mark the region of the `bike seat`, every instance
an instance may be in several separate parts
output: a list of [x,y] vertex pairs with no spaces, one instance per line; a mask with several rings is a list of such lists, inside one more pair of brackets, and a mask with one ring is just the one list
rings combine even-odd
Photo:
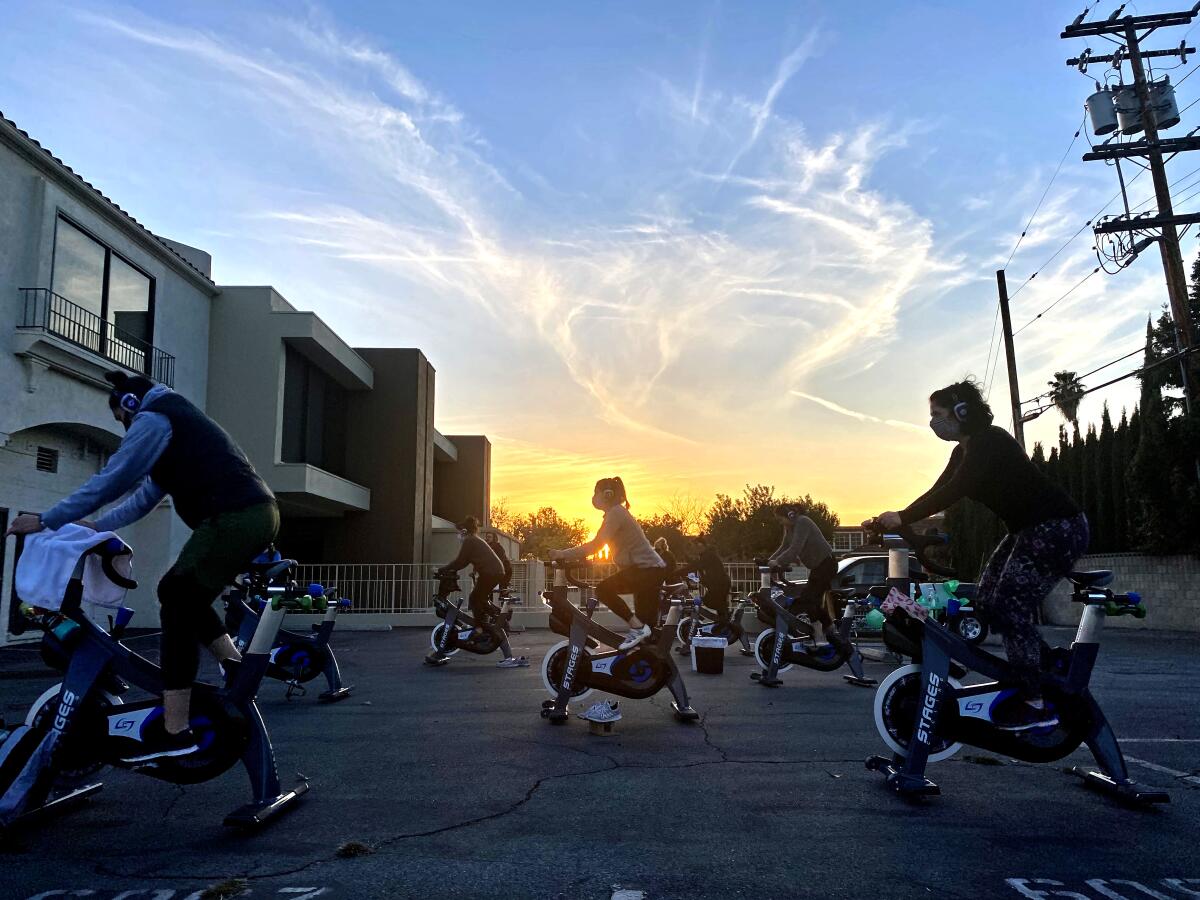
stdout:
[[1067,577],[1075,587],[1082,589],[1097,587],[1105,587],[1113,581],[1114,576],[1112,570],[1096,570],[1094,571],[1080,571],[1070,572]]

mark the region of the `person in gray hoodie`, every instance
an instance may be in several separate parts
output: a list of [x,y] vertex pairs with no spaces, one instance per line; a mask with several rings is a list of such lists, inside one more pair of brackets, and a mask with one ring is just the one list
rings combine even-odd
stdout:
[[814,638],[819,644],[832,629],[832,619],[824,601],[824,595],[829,590],[838,571],[832,548],[815,523],[807,516],[803,515],[803,507],[797,504],[781,504],[774,513],[784,527],[782,542],[769,559],[770,566],[784,568],[793,563],[799,563],[809,570],[809,578],[804,588],[791,604],[791,611],[807,614],[814,622]]

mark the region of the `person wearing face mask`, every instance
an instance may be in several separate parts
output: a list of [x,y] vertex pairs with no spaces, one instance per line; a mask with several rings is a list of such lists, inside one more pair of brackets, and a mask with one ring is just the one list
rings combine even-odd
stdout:
[[[660,591],[667,572],[665,563],[651,545],[637,521],[631,513],[625,487],[619,477],[601,478],[595,485],[592,505],[605,514],[596,536],[592,540],[573,548],[549,551],[550,560],[582,559],[597,553],[607,544],[619,571],[599,583],[596,588],[596,598],[627,623],[628,631],[619,649],[628,650],[651,635],[651,623],[657,623],[659,618]],[[622,593],[634,594],[636,617],[621,597]]]
[[15,519],[6,534],[29,534],[81,520],[131,491],[128,499],[84,525],[111,532],[140,520],[169,495],[179,516],[192,531],[179,556],[158,585],[161,619],[160,660],[163,676],[163,717],[148,720],[139,755],[124,761],[139,762],[194,753],[198,749],[190,725],[190,693],[199,666],[199,645],[205,646],[223,663],[241,659],[212,603],[247,563],[276,539],[280,521],[275,497],[227,432],[183,396],[142,376],[114,370],[104,376],[112,387],[107,403],[114,417],[126,429],[126,436],[101,471],[42,515],[24,514]]
[[993,414],[974,381],[967,380],[934,392],[929,399],[932,431],[943,440],[956,443],[947,466],[932,488],[903,510],[880,513],[876,522],[885,529],[910,524],[944,510],[965,497],[985,505],[1005,523],[1008,532],[991,556],[979,579],[977,602],[987,610],[996,630],[1003,635],[1006,655],[1020,677],[1025,702],[1004,704],[996,712],[1006,730],[1019,731],[1055,725],[1059,718],[1043,704],[1038,683],[1042,645],[1035,617],[1043,600],[1088,549],[1089,535],[1088,521],[1076,503],[1037,469],[1011,434],[992,424]]

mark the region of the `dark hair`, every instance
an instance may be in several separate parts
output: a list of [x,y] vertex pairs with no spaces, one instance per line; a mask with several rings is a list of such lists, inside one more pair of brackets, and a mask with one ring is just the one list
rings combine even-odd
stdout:
[[477,533],[479,525],[479,523],[476,517],[469,515],[455,526],[460,530],[464,530],[471,534]]
[[659,546],[661,543],[663,549],[670,552],[669,544],[665,536],[661,536],[654,540],[652,547],[657,551]]
[[801,504],[793,503],[785,503],[777,506],[775,510],[775,515],[783,518],[794,519],[803,514],[804,508]]
[[616,501],[623,504],[627,509],[631,507],[628,500],[625,487],[620,477],[613,477],[598,479],[593,492],[597,494],[611,492]]
[[106,373],[103,378],[113,386],[108,398],[109,408],[114,410],[119,408],[121,397],[127,394],[134,394],[140,401],[155,386],[154,382],[145,376],[136,374],[132,375],[122,370],[113,370]]
[[494,531],[486,532],[484,536],[486,540],[490,542],[494,542],[498,541],[498,534]]
[[991,408],[981,393],[978,383],[972,378],[968,378],[933,392],[929,397],[929,401],[950,411],[961,424],[963,434],[970,435],[979,432],[991,425],[994,416]]

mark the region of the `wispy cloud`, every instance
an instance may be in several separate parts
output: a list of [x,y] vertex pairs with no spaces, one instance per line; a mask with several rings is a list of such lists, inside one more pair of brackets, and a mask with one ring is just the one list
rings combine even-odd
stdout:
[[906,422],[892,419],[886,419],[853,410],[828,400],[793,389],[790,393],[795,396],[805,399],[833,412],[862,422],[882,425],[924,435],[928,429],[921,426]]

